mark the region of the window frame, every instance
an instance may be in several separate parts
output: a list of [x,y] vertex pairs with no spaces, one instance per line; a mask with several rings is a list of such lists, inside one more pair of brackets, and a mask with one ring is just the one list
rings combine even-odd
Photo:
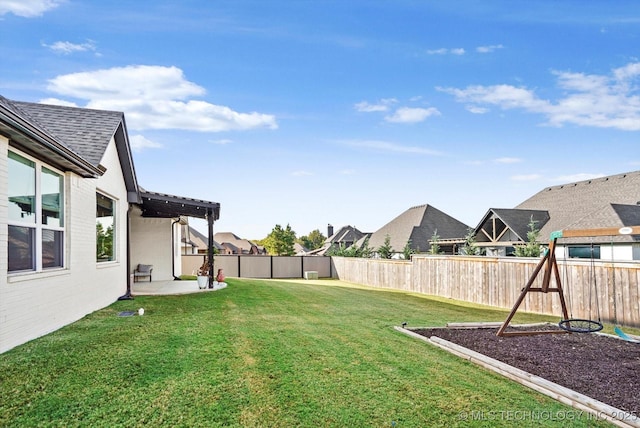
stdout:
[[[32,269],[10,270],[7,265],[8,275],[46,272],[54,270],[62,270],[66,268],[68,258],[66,245],[67,239],[66,211],[67,187],[68,180],[65,173],[49,164],[16,149],[9,147],[7,155],[7,162],[11,162],[10,153],[32,162],[35,179],[35,211],[35,220],[23,221],[7,217],[7,227],[19,227],[31,229],[33,233],[33,245],[31,251],[34,263]],[[61,180],[59,191],[60,195],[59,207],[60,225],[43,224],[43,195],[42,180],[43,168],[59,176]],[[48,267],[44,267],[43,239],[44,231],[53,231],[54,235],[59,236],[61,240],[56,245],[60,250],[58,255],[61,259],[60,265]],[[7,170],[7,181],[11,180],[8,169]],[[7,195],[7,205],[11,205]],[[10,256],[7,251],[7,258]]]
[[98,222],[97,210],[98,204],[98,196],[108,199],[112,202],[113,231],[112,238],[112,256],[110,260],[100,260],[97,255],[98,236],[96,232],[96,264],[101,265],[108,263],[115,263],[119,261],[119,257],[118,244],[119,240],[118,227],[118,212],[119,200],[112,195],[99,189],[95,189],[96,201],[95,205],[96,209],[96,225]]

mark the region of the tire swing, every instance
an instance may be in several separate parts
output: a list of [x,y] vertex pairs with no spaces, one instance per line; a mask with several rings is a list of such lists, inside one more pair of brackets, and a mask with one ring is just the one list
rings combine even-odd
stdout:
[[[581,333],[594,333],[602,330],[604,326],[601,321],[600,314],[600,310],[598,301],[597,284],[595,272],[594,252],[593,239],[590,245],[589,294],[588,292],[589,305],[589,318],[574,318],[572,308],[572,299],[570,295],[572,288],[570,282],[567,287],[569,300],[570,317],[566,319],[561,320],[558,324],[560,328],[568,332]],[[592,304],[592,300],[596,300],[595,301],[597,320],[591,318]],[[565,276],[567,276],[567,265],[565,264]],[[565,254],[565,261],[566,263],[566,252]],[[594,298],[592,299],[592,290]]]

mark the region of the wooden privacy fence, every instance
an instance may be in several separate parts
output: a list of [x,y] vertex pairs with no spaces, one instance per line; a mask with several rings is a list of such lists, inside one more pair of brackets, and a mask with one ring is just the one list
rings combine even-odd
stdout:
[[[398,289],[509,309],[513,306],[537,265],[540,259],[451,256],[414,256],[412,261],[392,261],[386,260],[333,257],[335,275],[342,280],[374,287]],[[558,260],[559,270],[570,317],[577,318],[598,319],[598,313],[603,322],[616,322],[622,325],[640,327],[640,264],[636,262],[607,262],[573,259],[569,260]],[[557,293],[529,293],[519,308],[524,311],[561,316],[560,302]],[[534,286],[539,287],[543,279],[540,274]]]

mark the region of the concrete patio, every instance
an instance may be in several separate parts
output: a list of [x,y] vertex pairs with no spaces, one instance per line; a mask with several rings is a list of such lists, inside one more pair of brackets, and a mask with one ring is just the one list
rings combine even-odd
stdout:
[[131,288],[131,292],[134,296],[151,295],[175,295],[195,293],[217,291],[222,288],[206,289],[199,289],[197,281],[193,280],[167,280],[165,281],[158,281],[134,282]]

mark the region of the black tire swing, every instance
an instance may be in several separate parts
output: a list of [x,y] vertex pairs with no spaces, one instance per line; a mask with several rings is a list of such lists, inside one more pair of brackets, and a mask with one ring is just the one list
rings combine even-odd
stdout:
[[[594,253],[594,249],[593,242],[590,243],[590,259],[589,282],[592,287],[589,287],[589,318],[573,318],[572,303],[571,295],[569,297],[569,305],[571,314],[570,318],[561,320],[558,324],[560,328],[568,332],[579,333],[592,333],[600,331],[604,328],[600,318],[600,310],[598,301],[597,284],[595,272]],[[597,320],[591,319],[592,295],[592,289],[594,292],[594,297],[597,314]],[[565,276],[567,276],[566,253],[567,249],[565,248]],[[572,286],[569,283],[568,291],[570,294]],[[566,277],[564,282],[567,283]]]

